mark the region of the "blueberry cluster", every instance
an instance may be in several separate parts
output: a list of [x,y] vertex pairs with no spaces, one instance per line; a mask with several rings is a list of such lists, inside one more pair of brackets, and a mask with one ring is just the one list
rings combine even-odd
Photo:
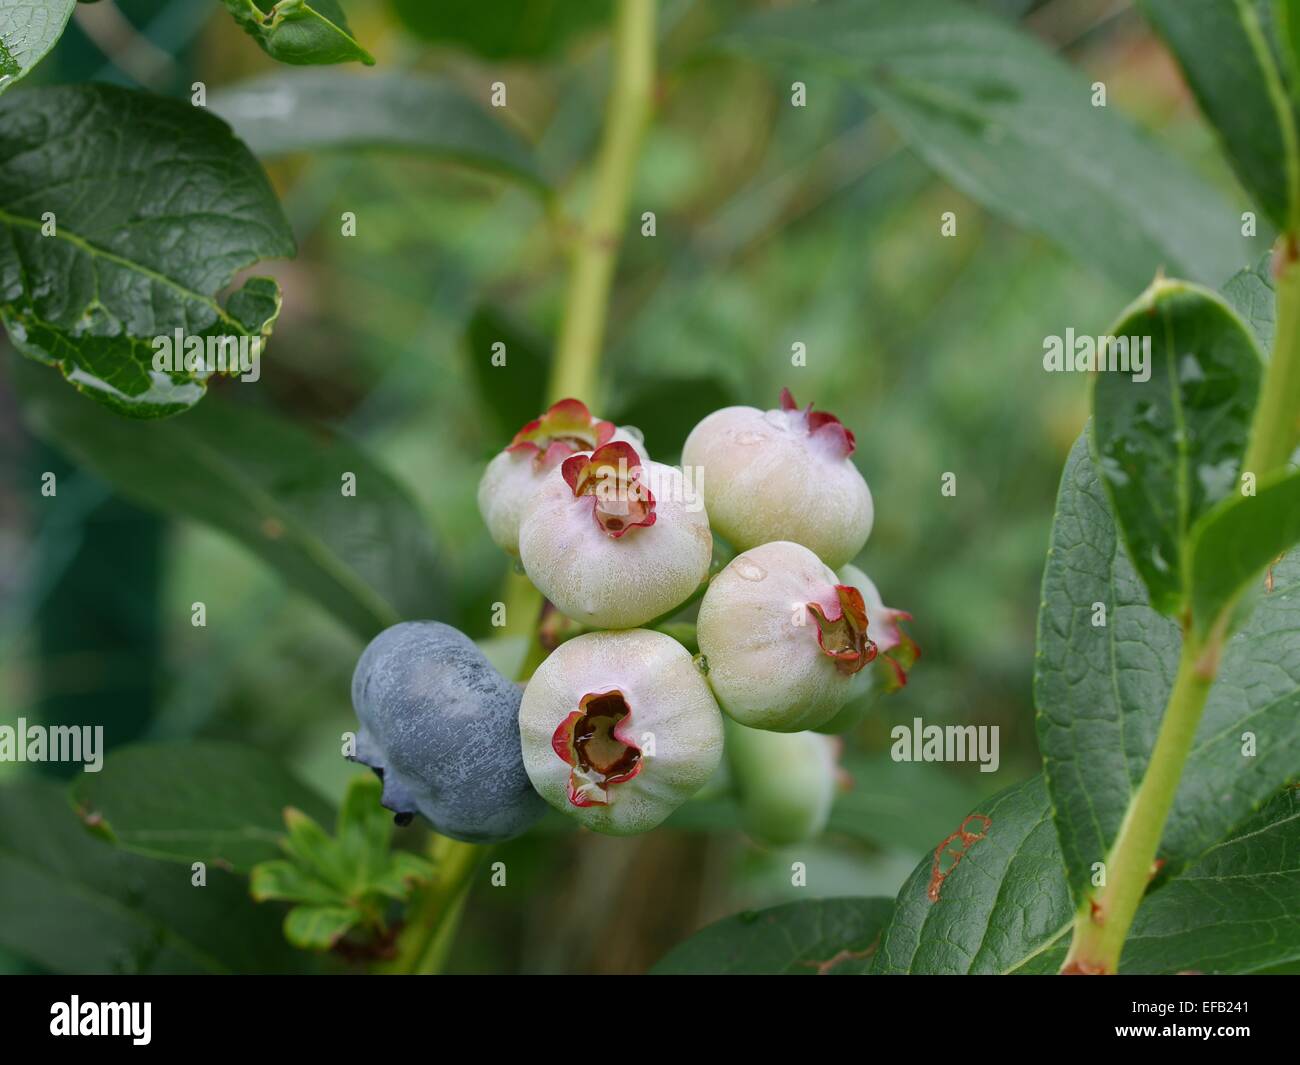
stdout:
[[[798,407],[787,390],[774,411],[732,406],[705,417],[686,439],[682,470],[651,461],[639,432],[595,418],[581,401],[565,399],[525,426],[487,466],[478,491],[480,510],[493,541],[519,560],[534,586],[583,632],[557,645],[521,690],[498,673],[467,636],[436,622],[405,623],[381,633],[363,653],[353,680],[353,702],[361,723],[356,758],[383,775],[385,805],[402,815],[422,814],[439,832],[468,841],[502,840],[527,830],[549,803],[596,831],[624,835],[652,829],[719,773],[726,747],[729,783],[750,834],[777,844],[807,838],[823,828],[835,787],[837,742],[819,732],[841,732],[860,720],[867,694],[900,686],[917,651],[897,623],[908,615],[885,606],[871,579],[849,563],[866,541],[874,518],[870,490],[851,459],[855,436],[833,415]],[[682,608],[703,589],[696,620],[699,657],[653,625]],[[740,552],[710,579],[715,532]]]

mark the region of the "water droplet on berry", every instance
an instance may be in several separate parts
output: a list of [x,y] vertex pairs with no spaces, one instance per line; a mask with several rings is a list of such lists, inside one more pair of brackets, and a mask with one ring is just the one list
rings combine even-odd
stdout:
[[743,579],[755,582],[764,580],[767,575],[767,570],[748,559],[742,558],[735,561],[735,568],[737,575]]
[[755,445],[764,442],[767,438],[766,434],[751,430],[742,430],[735,433],[733,438],[735,443],[742,445]]

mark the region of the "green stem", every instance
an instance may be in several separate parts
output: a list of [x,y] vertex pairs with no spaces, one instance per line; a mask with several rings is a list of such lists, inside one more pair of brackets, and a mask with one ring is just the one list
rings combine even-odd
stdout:
[[[1130,805],[1105,863],[1105,885],[1075,916],[1073,940],[1062,973],[1115,974],[1128,931],[1155,869],[1156,852],[1210,690],[1217,675],[1222,650],[1236,606],[1236,597],[1225,606],[1205,637],[1198,640],[1189,622],[1185,624],[1178,670],[1146,773]],[[1300,438],[1300,251],[1294,234],[1281,237],[1275,255],[1276,326],[1272,351],[1253,418],[1250,441],[1241,470],[1263,477],[1286,464]]]
[[1283,236],[1275,255],[1276,327],[1273,350],[1266,370],[1252,427],[1250,442],[1242,468],[1259,478],[1286,464],[1300,438],[1300,257],[1294,237]]
[[460,842],[443,836],[435,836],[430,849],[430,858],[436,868],[435,880],[418,896],[410,914],[408,925],[399,938],[397,957],[376,971],[393,974],[433,974],[439,972],[450,949],[473,875],[484,853],[482,846]]
[[[651,108],[654,72],[655,0],[618,0],[612,59],[614,79],[608,103],[602,142],[596,164],[592,202],[587,223],[576,239],[557,352],[549,387],[551,401],[571,396],[593,403],[611,284],[638,153]],[[409,923],[399,940],[399,956],[379,971],[430,974],[440,970],[453,941],[473,873],[484,853],[482,847],[435,836],[432,849],[439,876],[412,904]],[[547,655],[536,633],[541,597],[525,578],[510,574],[505,589],[507,631],[529,631],[532,640],[519,678],[524,681]]]
[[1130,803],[1118,835],[1105,862],[1105,887],[1076,914],[1073,941],[1062,972],[1081,974],[1112,974],[1117,972],[1121,951],[1132,921],[1154,872],[1157,849],[1208,694],[1218,670],[1219,653],[1226,625],[1218,625],[1203,645],[1196,641],[1189,626],[1185,632],[1177,673],[1149,764],[1138,791]]
[[651,112],[655,55],[655,0],[618,0],[611,60],[614,79],[608,101],[603,134],[593,180],[592,197],[586,221],[575,239],[561,330],[550,385],[550,401],[572,397],[595,403],[598,368],[607,317],[608,300],[642,137]]

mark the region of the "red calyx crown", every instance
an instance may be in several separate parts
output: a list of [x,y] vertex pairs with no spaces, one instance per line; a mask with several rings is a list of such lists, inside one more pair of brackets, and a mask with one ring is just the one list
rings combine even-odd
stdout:
[[568,801],[577,808],[609,804],[611,787],[636,777],[642,767],[642,753],[639,747],[621,734],[630,724],[631,711],[623,692],[616,690],[583,695],[578,709],[569,713],[552,734],[552,748],[563,761],[572,767],[568,782]]
[[594,418],[585,404],[578,399],[568,398],[556,402],[542,415],[526,424],[516,433],[506,451],[513,453],[532,453],[535,465],[540,469],[550,468],[557,462],[577,452],[594,450],[609,442],[615,431],[615,426],[610,422]]
[[633,447],[622,440],[602,445],[590,454],[577,454],[565,459],[560,471],[576,497],[593,496],[593,516],[601,530],[612,538],[620,538],[632,528],[652,526],[656,521],[655,500],[649,489],[641,480],[642,460]]
[[[856,448],[855,436],[837,417],[826,412],[814,412],[812,403],[800,411],[809,434],[815,438],[828,444],[836,454],[843,458],[848,458]],[[788,388],[783,388],[780,395],[781,409],[785,411],[796,411],[800,410]]]
[[838,671],[847,675],[855,674],[877,656],[877,645],[867,636],[868,620],[864,601],[860,590],[848,585],[835,585],[836,601],[828,606],[813,601],[806,606],[817,622],[817,640],[823,652],[834,660]]
[[[852,675],[871,662],[878,660],[881,690],[887,695],[905,686],[908,672],[920,656],[920,647],[901,627],[899,622],[913,620],[909,613],[888,607],[872,608],[873,616],[869,618],[863,597],[858,589],[848,585],[835,585],[836,601],[825,606],[817,602],[806,604],[818,624],[818,642],[823,652],[833,659],[838,670],[843,674]],[[877,639],[867,637],[869,623]]]

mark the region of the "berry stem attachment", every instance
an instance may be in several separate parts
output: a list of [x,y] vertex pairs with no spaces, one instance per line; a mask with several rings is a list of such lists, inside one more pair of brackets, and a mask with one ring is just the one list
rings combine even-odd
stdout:
[[655,0],[617,0],[611,60],[613,80],[607,105],[603,135],[596,163],[588,214],[575,239],[571,254],[571,268],[555,362],[550,380],[550,401],[572,396],[591,403],[596,401],[597,377],[611,286],[642,138],[651,113],[655,60]]

